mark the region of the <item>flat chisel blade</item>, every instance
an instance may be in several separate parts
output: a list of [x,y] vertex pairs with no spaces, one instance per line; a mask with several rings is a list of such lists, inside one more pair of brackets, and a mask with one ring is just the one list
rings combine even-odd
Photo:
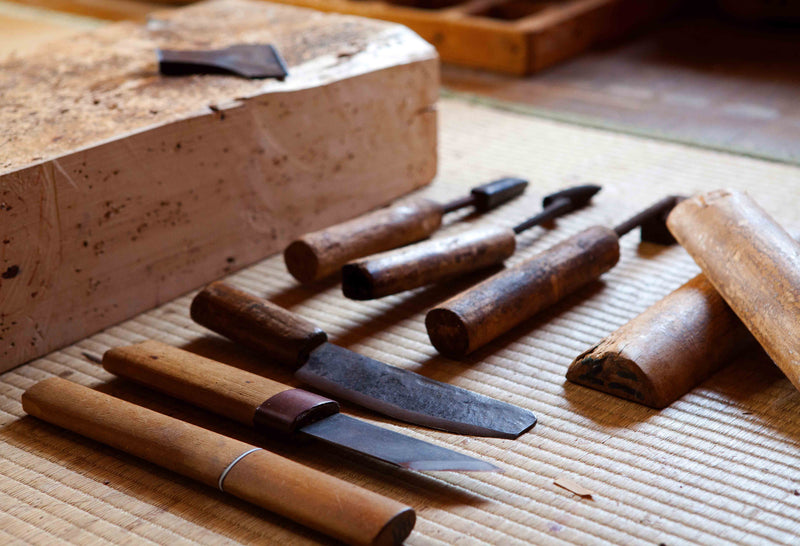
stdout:
[[397,419],[454,433],[515,439],[536,424],[536,417],[528,410],[451,385],[433,380],[407,370],[391,366],[326,342],[312,351],[306,363],[296,372],[295,376],[310,385],[336,398],[346,400]]
[[407,469],[419,471],[501,471],[498,467],[484,461],[401,434],[342,414],[338,413],[301,428],[299,432],[315,438]]

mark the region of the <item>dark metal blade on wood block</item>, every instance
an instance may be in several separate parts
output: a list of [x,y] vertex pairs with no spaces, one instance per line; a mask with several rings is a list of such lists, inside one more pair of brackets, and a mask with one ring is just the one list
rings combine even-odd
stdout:
[[271,44],[240,44],[217,50],[174,50],[158,49],[159,70],[161,74],[173,76],[199,74],[233,74],[252,79],[270,77],[282,80],[288,75],[286,65],[277,50]]

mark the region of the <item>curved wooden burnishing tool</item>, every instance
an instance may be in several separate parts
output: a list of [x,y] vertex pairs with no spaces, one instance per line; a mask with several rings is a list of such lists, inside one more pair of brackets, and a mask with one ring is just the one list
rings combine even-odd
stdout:
[[473,229],[451,237],[435,239],[374,255],[344,265],[342,269],[342,289],[345,296],[351,299],[366,300],[378,298],[419,287],[438,281],[452,278],[495,265],[501,264],[514,253],[516,246],[515,236],[530,228],[585,206],[601,188],[595,185],[583,185],[570,188],[548,195],[543,200],[543,211],[512,228],[493,227]]
[[399,204],[375,211],[346,222],[315,232],[307,234],[290,244],[284,251],[284,258],[288,271],[300,282],[309,283],[329,276],[339,271],[342,266],[351,260],[408,244],[426,238],[440,227],[444,214],[472,205],[478,212],[485,212],[523,193],[528,183],[520,178],[504,178],[475,188],[465,197],[443,204],[424,198],[409,199]]
[[746,194],[730,190],[718,190],[684,201],[669,216],[667,225],[676,238],[700,266],[710,282],[757,340],[775,363],[787,376],[796,388],[800,389],[800,349],[794,335],[800,322],[800,245],[772,218]]
[[381,545],[400,544],[412,529],[415,521],[414,511],[403,504],[253,446],[59,378],[55,377],[40,382],[29,388],[22,396],[23,409],[29,414],[221,490],[345,542],[356,545]]
[[666,407],[741,354],[758,344],[704,275],[699,274],[576,358],[567,370],[566,379],[576,383],[658,409]]
[[339,405],[335,401],[299,388],[294,388],[222,363],[155,341],[147,341],[133,345],[115,348],[103,354],[102,364],[107,371],[252,427],[268,436],[290,439],[289,435],[305,436],[404,468],[425,471],[495,471],[500,470],[489,463],[339,413]]
[[612,229],[601,226],[593,226],[570,237],[547,250],[476,285],[429,311],[425,322],[429,337],[435,348],[444,355],[456,358],[464,356],[594,280],[614,266],[619,261],[619,238],[636,227],[641,227],[642,240],[666,244],[674,241],[663,224],[667,214],[680,198],[670,195]]

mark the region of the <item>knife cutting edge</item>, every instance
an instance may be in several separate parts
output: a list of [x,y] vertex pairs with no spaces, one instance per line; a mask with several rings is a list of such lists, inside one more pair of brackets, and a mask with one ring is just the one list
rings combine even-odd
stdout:
[[310,392],[293,388],[271,380],[156,341],[147,341],[138,344],[109,350],[103,356],[103,366],[107,371],[187,402],[251,426],[262,432],[298,433],[411,470],[426,471],[499,471],[494,465],[339,413],[339,405],[334,401]]
[[407,370],[394,367],[329,343],[325,332],[302,318],[265,300],[221,282],[214,282],[204,289],[193,299],[190,316],[198,323],[243,345],[269,355],[278,362],[298,368],[295,376],[310,385],[339,399],[343,399],[388,416],[415,424],[461,434],[507,438],[515,438],[536,425],[536,417],[528,410],[451,385],[436,381]]

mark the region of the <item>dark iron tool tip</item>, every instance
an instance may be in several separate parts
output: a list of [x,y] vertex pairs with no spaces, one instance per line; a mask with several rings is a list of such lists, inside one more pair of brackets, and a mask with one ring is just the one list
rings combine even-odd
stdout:
[[638,213],[615,227],[614,231],[621,237],[635,228],[640,227],[640,235],[641,241],[664,245],[673,245],[676,241],[666,226],[666,218],[675,206],[686,197],[683,196],[671,195],[661,199],[646,209]]
[[232,74],[251,79],[270,78],[275,78],[282,81],[289,74],[284,61],[275,47],[269,44],[239,44],[222,49],[214,50],[179,50],[157,49],[160,73],[164,75],[175,76],[199,74]]
[[601,190],[601,186],[588,184],[590,185],[582,185],[573,187],[550,194],[544,197],[541,205],[546,208],[557,201],[567,199],[572,207],[568,210],[574,210],[587,205],[593,196]]
[[507,177],[490,182],[476,187],[471,190],[470,195],[456,199],[442,205],[442,208],[445,213],[451,212],[469,206],[473,206],[479,212],[485,212],[517,197],[523,193],[528,185],[528,181],[520,178],[512,177]]

